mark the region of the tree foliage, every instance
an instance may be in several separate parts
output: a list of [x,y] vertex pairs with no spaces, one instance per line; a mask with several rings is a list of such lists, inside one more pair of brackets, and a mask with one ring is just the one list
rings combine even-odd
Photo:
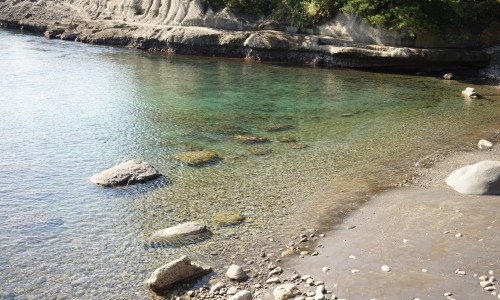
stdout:
[[452,28],[461,28],[465,26],[474,29],[482,29],[494,20],[500,20],[500,0],[204,0],[204,2],[217,7],[230,7],[241,12],[253,14],[264,14],[278,21],[299,27],[305,27],[313,25],[325,19],[333,16],[339,11],[361,16],[371,24],[383,26],[390,29],[413,33],[428,31],[436,33],[443,33]]

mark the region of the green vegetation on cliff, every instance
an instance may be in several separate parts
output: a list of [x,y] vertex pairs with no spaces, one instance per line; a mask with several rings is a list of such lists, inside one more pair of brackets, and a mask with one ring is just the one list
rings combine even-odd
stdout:
[[409,33],[428,31],[440,34],[446,34],[451,29],[459,29],[464,27],[474,29],[482,29],[494,20],[500,20],[500,0],[371,0],[203,0],[216,7],[230,7],[245,13],[256,14],[266,14],[281,22],[284,22],[297,27],[306,27],[317,23],[329,17],[333,16],[339,11],[355,14],[362,17],[372,24],[380,25],[393,30],[405,31]]

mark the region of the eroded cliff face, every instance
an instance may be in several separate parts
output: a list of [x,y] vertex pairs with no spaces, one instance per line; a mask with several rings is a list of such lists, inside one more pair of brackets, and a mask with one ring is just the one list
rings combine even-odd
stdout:
[[12,0],[0,0],[0,22],[3,26],[12,27],[38,32],[45,32],[46,38],[58,38],[90,43],[127,46],[150,50],[199,55],[238,57],[259,60],[341,67],[370,67],[401,68],[423,71],[447,70],[468,67],[483,67],[489,62],[489,55],[483,52],[460,49],[434,49],[414,48],[416,40],[401,33],[389,32],[370,26],[358,18],[342,15],[318,27],[307,29],[305,33],[295,33],[293,29],[262,18],[241,17],[226,9],[216,12],[208,6],[202,4],[200,0],[35,0],[28,1]]

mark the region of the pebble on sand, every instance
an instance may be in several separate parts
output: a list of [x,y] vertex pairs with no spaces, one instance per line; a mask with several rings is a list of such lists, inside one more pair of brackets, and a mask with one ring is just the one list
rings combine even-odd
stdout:
[[392,269],[388,266],[386,265],[382,265],[384,266],[381,266],[381,270],[385,272],[390,272],[391,270]]
[[326,273],[327,272],[331,269],[329,268],[325,266],[325,267],[322,268],[322,272]]
[[357,269],[352,269],[351,272],[353,274],[358,273],[361,271]]

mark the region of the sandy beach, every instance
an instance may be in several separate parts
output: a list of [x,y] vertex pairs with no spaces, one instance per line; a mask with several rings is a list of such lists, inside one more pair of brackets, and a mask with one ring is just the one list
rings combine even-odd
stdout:
[[[498,143],[492,150],[486,151],[477,150],[457,153],[422,170],[423,175],[417,178],[410,187],[397,188],[374,196],[368,203],[344,219],[340,226],[315,241],[313,249],[317,251],[317,255],[294,255],[284,261],[284,269],[288,272],[295,272],[301,275],[311,275],[315,281],[323,281],[329,293],[325,294],[329,299],[334,295],[341,299],[497,299],[496,291],[487,291],[480,286],[480,276],[500,273],[500,214],[500,196],[480,196],[459,194],[446,185],[444,181],[450,172],[463,166],[485,160],[500,160]],[[315,291],[315,286],[305,287],[298,285],[302,291]],[[388,272],[380,270],[384,264],[392,269]]]

